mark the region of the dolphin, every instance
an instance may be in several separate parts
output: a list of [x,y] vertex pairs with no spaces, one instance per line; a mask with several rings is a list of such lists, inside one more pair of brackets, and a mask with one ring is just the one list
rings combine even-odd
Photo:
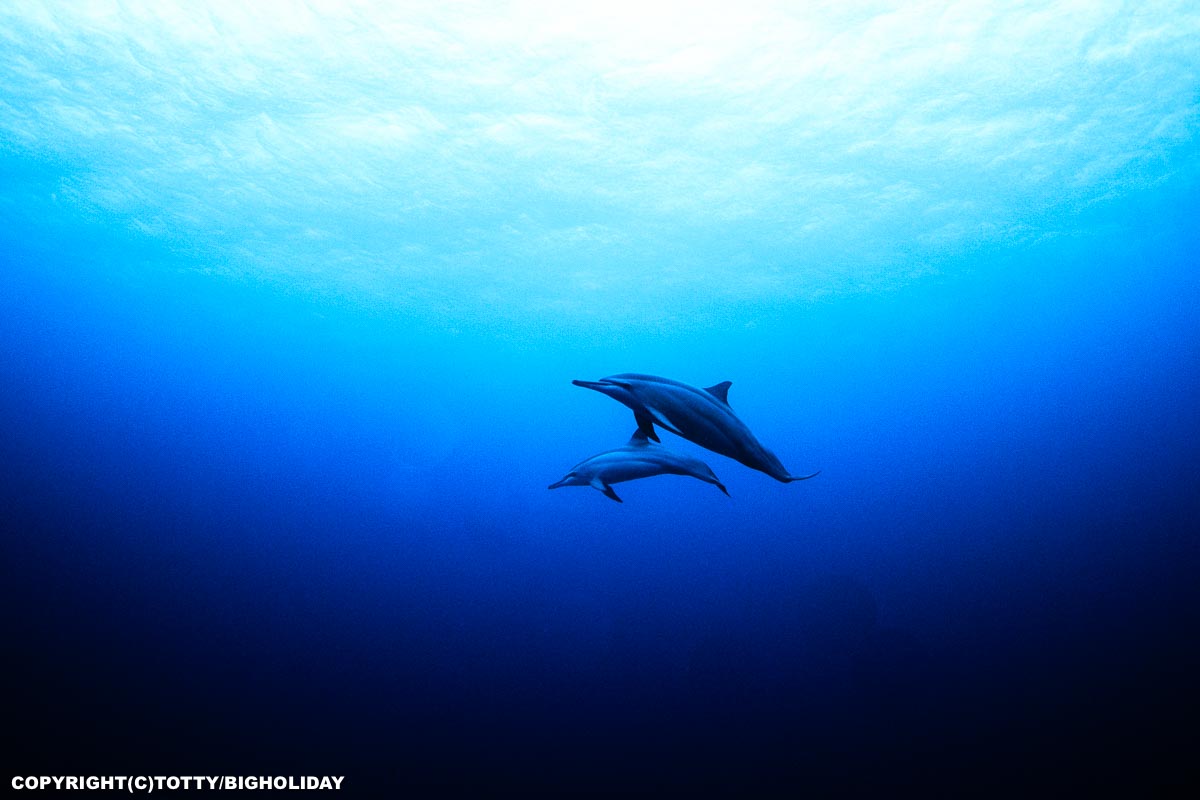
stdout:
[[594,455],[574,466],[564,478],[550,485],[549,490],[565,486],[591,486],[614,501],[623,502],[612,488],[611,484],[664,474],[689,476],[714,485],[728,496],[726,488],[705,463],[695,458],[674,452],[660,444],[650,443],[645,430],[638,428],[625,446]]
[[736,415],[729,405],[727,397],[731,382],[727,381],[702,389],[665,378],[642,374],[623,373],[595,381],[572,380],[574,385],[592,389],[613,398],[632,409],[640,430],[653,440],[659,441],[653,427],[657,425],[709,450],[728,457],[785,483],[812,478],[820,472],[799,476],[791,475],[775,454],[760,443],[750,430]]

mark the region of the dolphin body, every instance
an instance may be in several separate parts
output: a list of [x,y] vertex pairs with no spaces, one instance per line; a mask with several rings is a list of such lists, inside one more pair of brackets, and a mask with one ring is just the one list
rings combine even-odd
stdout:
[[689,476],[714,485],[728,496],[726,488],[705,463],[695,458],[677,453],[661,445],[649,442],[645,430],[638,428],[625,446],[594,455],[574,466],[563,479],[552,484],[548,488],[553,489],[565,486],[591,486],[614,501],[623,502],[612,488],[611,484],[664,474]]
[[820,471],[801,476],[791,475],[775,454],[760,443],[750,430],[736,415],[728,403],[727,395],[731,382],[727,381],[702,389],[665,378],[642,374],[622,373],[595,382],[574,380],[573,384],[606,394],[632,409],[641,432],[658,442],[653,426],[657,425],[709,450],[728,457],[785,483],[813,478]]

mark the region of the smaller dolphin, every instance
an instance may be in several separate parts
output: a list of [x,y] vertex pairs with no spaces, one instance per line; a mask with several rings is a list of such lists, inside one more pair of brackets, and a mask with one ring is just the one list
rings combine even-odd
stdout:
[[792,476],[776,455],[761,443],[733,411],[728,402],[729,381],[701,389],[669,379],[644,374],[624,373],[593,381],[573,380],[574,385],[594,390],[611,397],[632,409],[639,427],[648,437],[656,441],[655,424],[713,452],[729,457],[785,483],[810,479],[819,473]]
[[623,502],[612,488],[611,484],[665,474],[689,476],[714,485],[728,496],[726,488],[704,462],[692,457],[676,453],[661,445],[649,442],[645,430],[638,428],[625,446],[594,455],[573,467],[564,478],[548,487],[553,489],[565,486],[591,486],[614,501]]

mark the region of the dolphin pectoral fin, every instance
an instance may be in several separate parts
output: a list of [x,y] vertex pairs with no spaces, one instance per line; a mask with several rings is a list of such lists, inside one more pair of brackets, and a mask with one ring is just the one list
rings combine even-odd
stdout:
[[620,497],[615,492],[610,485],[598,479],[593,479],[590,483],[591,486],[603,494],[616,502],[623,503]]
[[802,476],[787,476],[784,482],[790,483],[790,482],[806,480],[810,479],[820,474],[820,469],[818,471],[808,475]]
[[719,489],[728,497],[730,496],[724,484],[718,481],[713,484]]
[[654,420],[646,411],[634,411],[635,417],[638,427],[638,431],[636,435],[641,434],[645,437],[655,442],[661,441],[654,429]]

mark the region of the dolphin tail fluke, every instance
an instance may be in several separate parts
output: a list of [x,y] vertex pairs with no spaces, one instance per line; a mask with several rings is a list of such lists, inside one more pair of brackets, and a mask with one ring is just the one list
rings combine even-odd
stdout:
[[794,476],[788,475],[784,480],[785,483],[790,483],[790,482],[806,480],[810,479],[820,474],[820,470],[815,472],[808,475],[802,476]]

